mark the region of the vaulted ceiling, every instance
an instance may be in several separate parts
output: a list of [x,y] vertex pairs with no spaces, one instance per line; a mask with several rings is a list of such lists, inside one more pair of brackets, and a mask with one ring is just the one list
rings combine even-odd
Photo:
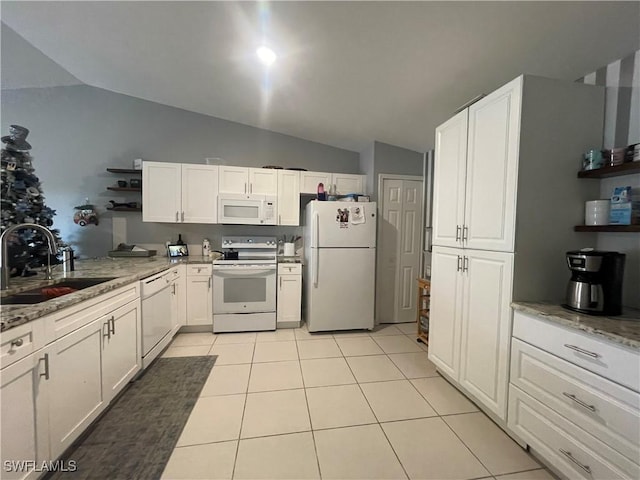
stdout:
[[[26,2],[2,1],[2,22],[83,83],[112,91],[359,152],[374,139],[420,151],[433,147],[433,130],[459,106],[479,94],[489,92],[523,72],[573,81],[640,48],[640,2],[258,2]],[[255,50],[263,42],[271,46],[279,57],[268,70],[256,62]]]

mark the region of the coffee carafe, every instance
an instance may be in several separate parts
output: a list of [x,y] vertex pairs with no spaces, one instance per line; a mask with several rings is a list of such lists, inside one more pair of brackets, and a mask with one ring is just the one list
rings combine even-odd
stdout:
[[594,315],[620,315],[622,311],[622,289],[625,255],[617,252],[603,251],[585,249],[576,251],[569,251],[566,255],[568,267],[571,271],[571,277],[567,286],[566,301],[563,307],[579,312]]

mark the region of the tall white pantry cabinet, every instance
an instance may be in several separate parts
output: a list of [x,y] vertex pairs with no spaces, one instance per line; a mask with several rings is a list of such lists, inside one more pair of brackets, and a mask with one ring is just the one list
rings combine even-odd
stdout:
[[584,202],[598,197],[597,185],[578,181],[577,175],[583,152],[601,146],[603,129],[604,91],[599,87],[525,75],[517,78],[460,112],[436,129],[430,326],[429,357],[446,376],[498,422],[504,424],[507,410],[508,373],[513,301],[556,301],[561,304],[569,274],[565,260],[565,251],[595,245],[595,235],[573,232],[573,225],[583,223]]

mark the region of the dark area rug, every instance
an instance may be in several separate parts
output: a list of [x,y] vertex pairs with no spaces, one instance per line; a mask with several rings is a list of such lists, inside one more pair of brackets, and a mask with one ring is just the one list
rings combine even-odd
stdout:
[[49,477],[56,480],[105,479],[159,479],[166,465],[215,362],[216,356],[197,356],[199,357],[158,358],[140,378],[131,384],[106,413],[94,423],[78,443],[65,453],[64,459],[76,461],[77,472],[58,472]]

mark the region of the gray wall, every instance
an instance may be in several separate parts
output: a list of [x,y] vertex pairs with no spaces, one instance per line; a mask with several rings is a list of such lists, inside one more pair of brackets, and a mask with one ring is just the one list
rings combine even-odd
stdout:
[[[606,65],[577,81],[586,83],[605,86],[605,125],[603,136],[602,148],[622,147],[640,142],[640,50],[628,56]],[[601,250],[616,251],[626,254],[626,259],[624,281],[623,304],[640,309],[640,236],[636,233],[607,233],[597,233],[597,243],[595,247]],[[635,174],[604,179],[600,181],[600,199],[609,199],[614,188],[620,186],[629,186],[640,191],[640,174]]]
[[371,147],[364,150],[360,155],[360,165],[361,171],[367,175],[367,192],[371,194],[372,201],[377,201],[378,195],[378,175],[384,173],[388,174],[409,175],[415,175],[422,176],[423,172],[423,153],[376,141]]
[[[107,167],[131,168],[133,159],[188,163],[204,163],[205,157],[222,157],[225,164],[258,167],[269,165],[346,173],[360,173],[359,157],[356,153],[143,100],[84,85],[45,88],[3,89],[2,94],[2,113],[1,132],[6,135],[10,124],[20,124],[31,130],[29,135],[36,172],[42,182],[47,205],[57,210],[53,225],[60,230],[63,240],[73,244],[83,256],[104,256],[112,247],[111,214],[126,218],[127,242],[141,244],[163,243],[183,231],[189,243],[200,243],[205,236],[214,240],[227,231],[240,232],[238,228],[218,226],[154,224],[141,222],[141,213],[115,213],[104,211],[108,200],[123,201],[141,201],[141,194],[112,192],[105,189],[121,177],[106,172]],[[101,214],[100,225],[80,227],[73,223],[74,206],[85,203],[85,197],[98,206]],[[295,233],[299,230],[294,227],[265,228],[263,234]]]

